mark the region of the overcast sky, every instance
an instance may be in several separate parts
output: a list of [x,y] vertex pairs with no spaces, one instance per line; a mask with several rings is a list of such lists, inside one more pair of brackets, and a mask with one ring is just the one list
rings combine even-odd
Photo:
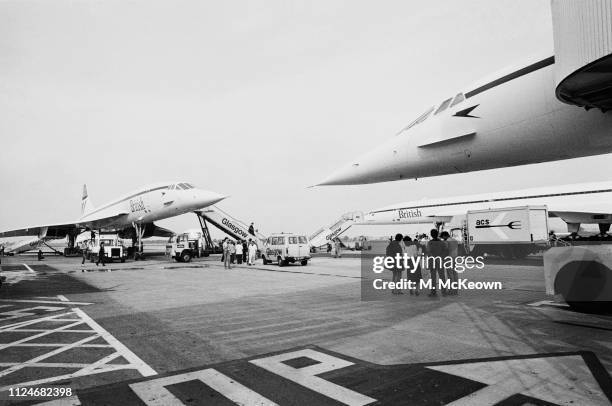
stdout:
[[[87,183],[93,203],[98,205],[150,182],[183,179],[207,189],[232,196],[219,206],[246,222],[254,221],[262,233],[293,231],[309,234],[347,211],[365,210],[407,200],[606,179],[610,155],[547,164],[372,185],[305,188],[320,181],[350,159],[388,139],[427,108],[491,72],[534,56],[551,55],[553,42],[549,0],[396,1],[120,1],[0,0],[0,230],[79,218],[82,183]],[[198,226],[194,215],[159,222],[176,231]]]

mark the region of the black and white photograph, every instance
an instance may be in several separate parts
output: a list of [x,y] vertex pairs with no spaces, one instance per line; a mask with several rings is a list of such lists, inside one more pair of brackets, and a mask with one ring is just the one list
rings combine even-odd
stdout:
[[0,0],[0,405],[91,406],[241,405],[246,406],[603,406],[612,402],[612,0],[311,0]]

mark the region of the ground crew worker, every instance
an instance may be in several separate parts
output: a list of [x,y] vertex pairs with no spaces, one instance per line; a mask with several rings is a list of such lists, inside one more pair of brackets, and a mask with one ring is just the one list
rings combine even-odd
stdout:
[[340,258],[341,256],[341,244],[339,239],[335,239],[334,244],[334,257],[336,258]]
[[105,266],[105,256],[104,243],[102,242],[100,242],[100,244],[97,262],[96,261],[96,266],[98,266],[101,261],[102,263],[102,265]]
[[252,222],[249,227],[248,230],[249,234],[253,235],[254,237],[255,235],[254,223]]
[[40,261],[44,259],[44,257],[41,249],[39,249],[37,256],[38,257],[38,261]]
[[83,243],[82,254],[82,265],[84,265],[85,261],[86,261],[89,249],[87,242],[85,242]]
[[241,240],[237,241],[235,248],[235,252],[237,264],[242,264],[243,254],[243,246]]
[[224,260],[224,268],[227,269],[231,269],[231,244],[228,239],[228,241],[224,242],[223,246],[224,248],[223,256]]
[[248,252],[249,256],[248,255],[249,260],[248,265],[254,265],[255,263],[257,252],[257,246],[253,240],[249,240]]

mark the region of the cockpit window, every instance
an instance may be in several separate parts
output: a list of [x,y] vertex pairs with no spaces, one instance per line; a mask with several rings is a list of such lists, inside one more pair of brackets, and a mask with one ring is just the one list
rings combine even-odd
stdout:
[[174,190],[176,185],[172,184],[174,185],[170,185],[169,187],[169,190]]
[[424,113],[411,123],[399,131],[397,135],[399,135],[416,125],[426,120],[431,114],[434,109],[434,107],[432,107]]
[[189,183],[185,183],[184,185],[185,185],[190,189],[194,188],[194,187],[193,185]]
[[443,101],[434,114],[434,115],[438,114],[448,108],[449,105],[452,100],[452,98],[450,98]]
[[450,106],[454,106],[459,103],[465,100],[465,97],[463,93],[458,93],[453,100]]
[[190,188],[184,183],[179,183],[179,187],[184,190],[188,190]]

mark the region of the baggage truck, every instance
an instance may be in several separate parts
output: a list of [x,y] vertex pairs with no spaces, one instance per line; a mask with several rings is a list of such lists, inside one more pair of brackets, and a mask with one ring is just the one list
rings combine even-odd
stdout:
[[[486,254],[496,255],[506,258],[523,258],[532,253],[538,252],[548,248],[549,240],[548,215],[547,206],[523,206],[519,207],[500,208],[468,211],[462,226],[459,230],[454,229],[454,237],[463,241],[465,250],[474,256]],[[457,235],[460,229],[461,235]]]

